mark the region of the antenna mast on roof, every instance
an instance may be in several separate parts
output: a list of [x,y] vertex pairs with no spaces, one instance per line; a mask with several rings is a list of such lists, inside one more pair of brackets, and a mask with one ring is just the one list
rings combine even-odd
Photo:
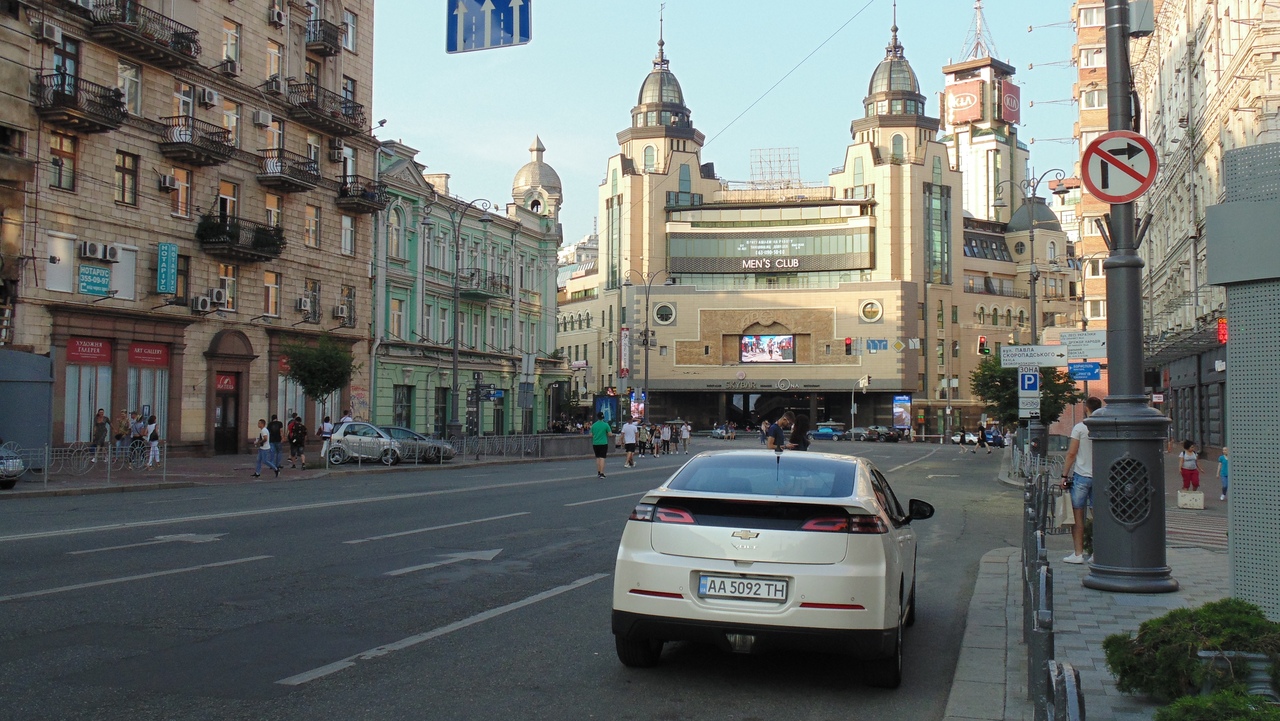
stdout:
[[967,35],[962,53],[966,60],[982,58],[998,57],[998,53],[985,18],[982,6],[982,0],[974,0],[974,17]]

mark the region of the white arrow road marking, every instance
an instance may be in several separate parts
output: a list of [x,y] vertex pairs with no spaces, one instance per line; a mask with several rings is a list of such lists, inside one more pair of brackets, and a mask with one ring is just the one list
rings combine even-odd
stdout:
[[515,513],[447,524],[424,528],[411,530],[354,540],[344,541],[343,544],[359,544],[368,542],[412,535],[473,524],[516,517],[530,514],[530,512]]
[[0,602],[31,598],[78,590],[166,576],[246,563],[273,558],[269,555],[256,556],[195,566],[91,582],[4,596],[0,596]]
[[572,507],[585,505],[614,500],[639,496],[643,496],[645,492],[640,492],[638,493],[631,493],[577,502],[564,504],[565,507]]
[[931,474],[926,476],[927,479],[940,478],[957,478],[960,476],[956,475],[935,474]]
[[568,584],[545,591],[507,605],[492,609],[444,626],[385,645],[356,654],[318,668],[276,681],[280,685],[298,686],[351,667],[358,661],[374,659],[396,651],[405,649],[448,634],[582,587],[609,576],[607,573],[599,573],[579,579]]
[[182,534],[159,536],[150,541],[116,546],[68,552],[68,555],[77,555],[132,548],[178,542],[193,543],[205,543],[217,541],[227,533],[219,533],[217,534]]
[[394,576],[400,576],[415,572],[449,565],[466,560],[475,560],[492,561],[503,549],[491,549],[484,551],[465,552],[450,554],[443,560],[416,566],[408,567],[387,572],[383,575]]

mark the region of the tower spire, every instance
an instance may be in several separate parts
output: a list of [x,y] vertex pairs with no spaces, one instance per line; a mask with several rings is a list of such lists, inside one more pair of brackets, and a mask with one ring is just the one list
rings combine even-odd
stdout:
[[658,53],[654,61],[654,69],[669,69],[669,61],[665,58],[664,49],[664,20],[663,16],[665,8],[665,2],[660,5],[660,28],[658,44]]
[[898,32],[898,27],[896,23],[896,0],[893,0],[893,22],[891,26],[891,39],[889,44],[886,48],[886,57],[903,57],[903,48],[899,41],[897,34]]
[[974,0],[974,17],[967,35],[962,53],[966,60],[970,60],[999,55],[986,22],[981,0]]

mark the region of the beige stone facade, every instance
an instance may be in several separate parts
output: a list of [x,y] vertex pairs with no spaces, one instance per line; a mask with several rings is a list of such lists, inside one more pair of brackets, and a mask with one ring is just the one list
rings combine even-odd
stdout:
[[[216,4],[191,0],[92,3],[93,11],[67,0],[48,0],[24,9],[26,25],[46,41],[29,43],[26,59],[36,88],[23,143],[37,167],[26,205],[21,271],[7,290],[16,319],[11,345],[54,358],[54,444],[87,440],[84,418],[96,406],[115,411],[151,406],[171,447],[190,452],[235,452],[245,448],[255,419],[299,412],[314,429],[321,409],[281,376],[285,346],[329,334],[361,355],[369,334],[371,214],[386,203],[380,186],[372,182],[375,147],[365,113],[372,96],[373,0],[329,0],[318,5],[260,0]],[[326,410],[336,417],[346,407],[360,415],[369,403],[367,363]]]

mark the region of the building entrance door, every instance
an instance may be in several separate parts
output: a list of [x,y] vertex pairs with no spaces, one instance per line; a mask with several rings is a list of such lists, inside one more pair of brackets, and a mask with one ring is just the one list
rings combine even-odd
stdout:
[[232,454],[240,452],[238,446],[240,438],[238,427],[239,410],[238,391],[219,391],[215,396],[214,419],[214,451],[218,454]]

